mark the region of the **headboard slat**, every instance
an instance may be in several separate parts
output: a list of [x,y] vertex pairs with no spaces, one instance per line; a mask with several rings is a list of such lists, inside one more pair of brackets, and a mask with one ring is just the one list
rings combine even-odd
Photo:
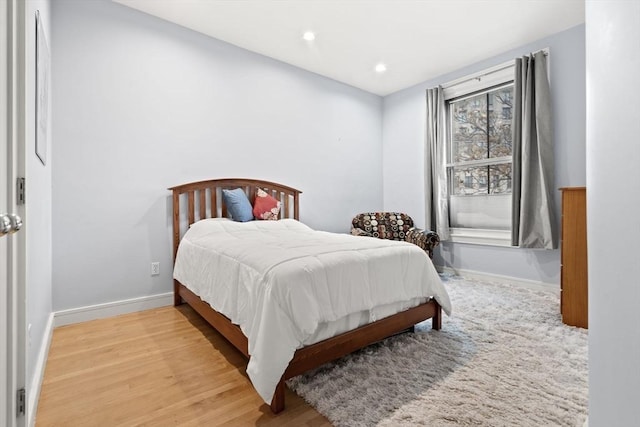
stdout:
[[199,190],[199,219],[204,219],[206,216],[206,188],[202,188],[204,189]]
[[194,190],[190,191],[188,191],[188,224],[190,225],[194,223],[195,222],[194,201]]
[[285,197],[287,196],[285,194],[284,201],[284,211],[283,213],[281,208],[281,216],[284,215],[284,218],[289,218],[290,216],[289,197]]
[[218,212],[217,196],[217,188],[213,187],[210,188],[211,204],[211,217],[213,217],[217,216]]

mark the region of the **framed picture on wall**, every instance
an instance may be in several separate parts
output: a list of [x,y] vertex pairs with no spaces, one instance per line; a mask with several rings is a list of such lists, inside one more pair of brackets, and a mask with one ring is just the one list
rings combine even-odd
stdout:
[[37,156],[44,165],[46,165],[47,155],[47,145],[49,114],[50,67],[50,56],[41,17],[38,10],[36,13],[36,105],[35,103],[36,113],[35,151]]

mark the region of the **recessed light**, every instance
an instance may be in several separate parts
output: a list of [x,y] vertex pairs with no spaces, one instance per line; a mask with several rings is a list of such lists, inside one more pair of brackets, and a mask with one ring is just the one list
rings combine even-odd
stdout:
[[382,73],[386,71],[387,69],[386,65],[384,63],[380,63],[375,66],[375,71],[379,73]]
[[313,41],[315,38],[315,34],[313,33],[314,32],[308,31],[303,34],[303,36],[304,40],[311,41]]

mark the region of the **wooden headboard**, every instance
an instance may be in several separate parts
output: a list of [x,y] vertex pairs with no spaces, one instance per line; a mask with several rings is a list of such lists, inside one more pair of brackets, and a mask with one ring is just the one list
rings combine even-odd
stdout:
[[[256,188],[261,188],[273,197],[281,202],[280,218],[291,218],[299,220],[299,196],[302,192],[296,189],[276,183],[261,180],[238,178],[224,178],[188,183],[169,188],[173,193],[173,254],[175,259],[180,240],[190,225],[199,220],[213,218],[227,217],[227,211],[222,196],[222,189],[229,189],[242,188],[251,202],[255,197]],[[186,209],[186,218],[181,218],[181,203]]]

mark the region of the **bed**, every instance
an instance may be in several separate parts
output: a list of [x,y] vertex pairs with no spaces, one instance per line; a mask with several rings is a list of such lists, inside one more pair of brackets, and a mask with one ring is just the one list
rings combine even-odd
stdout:
[[[195,182],[172,187],[173,203],[174,305],[187,303],[250,360],[246,370],[256,390],[276,414],[284,409],[284,382],[290,378],[412,327],[429,318],[435,331],[441,329],[442,311],[451,311],[448,296],[426,254],[411,244],[316,231],[299,222],[299,190],[269,181],[232,178]],[[221,191],[242,188],[251,201],[259,188],[280,202],[279,221],[255,221],[239,223],[229,220]],[[390,281],[384,261],[402,271],[402,283],[384,287],[379,282]],[[360,280],[354,271],[367,278]],[[368,293],[369,288],[380,290]]]

